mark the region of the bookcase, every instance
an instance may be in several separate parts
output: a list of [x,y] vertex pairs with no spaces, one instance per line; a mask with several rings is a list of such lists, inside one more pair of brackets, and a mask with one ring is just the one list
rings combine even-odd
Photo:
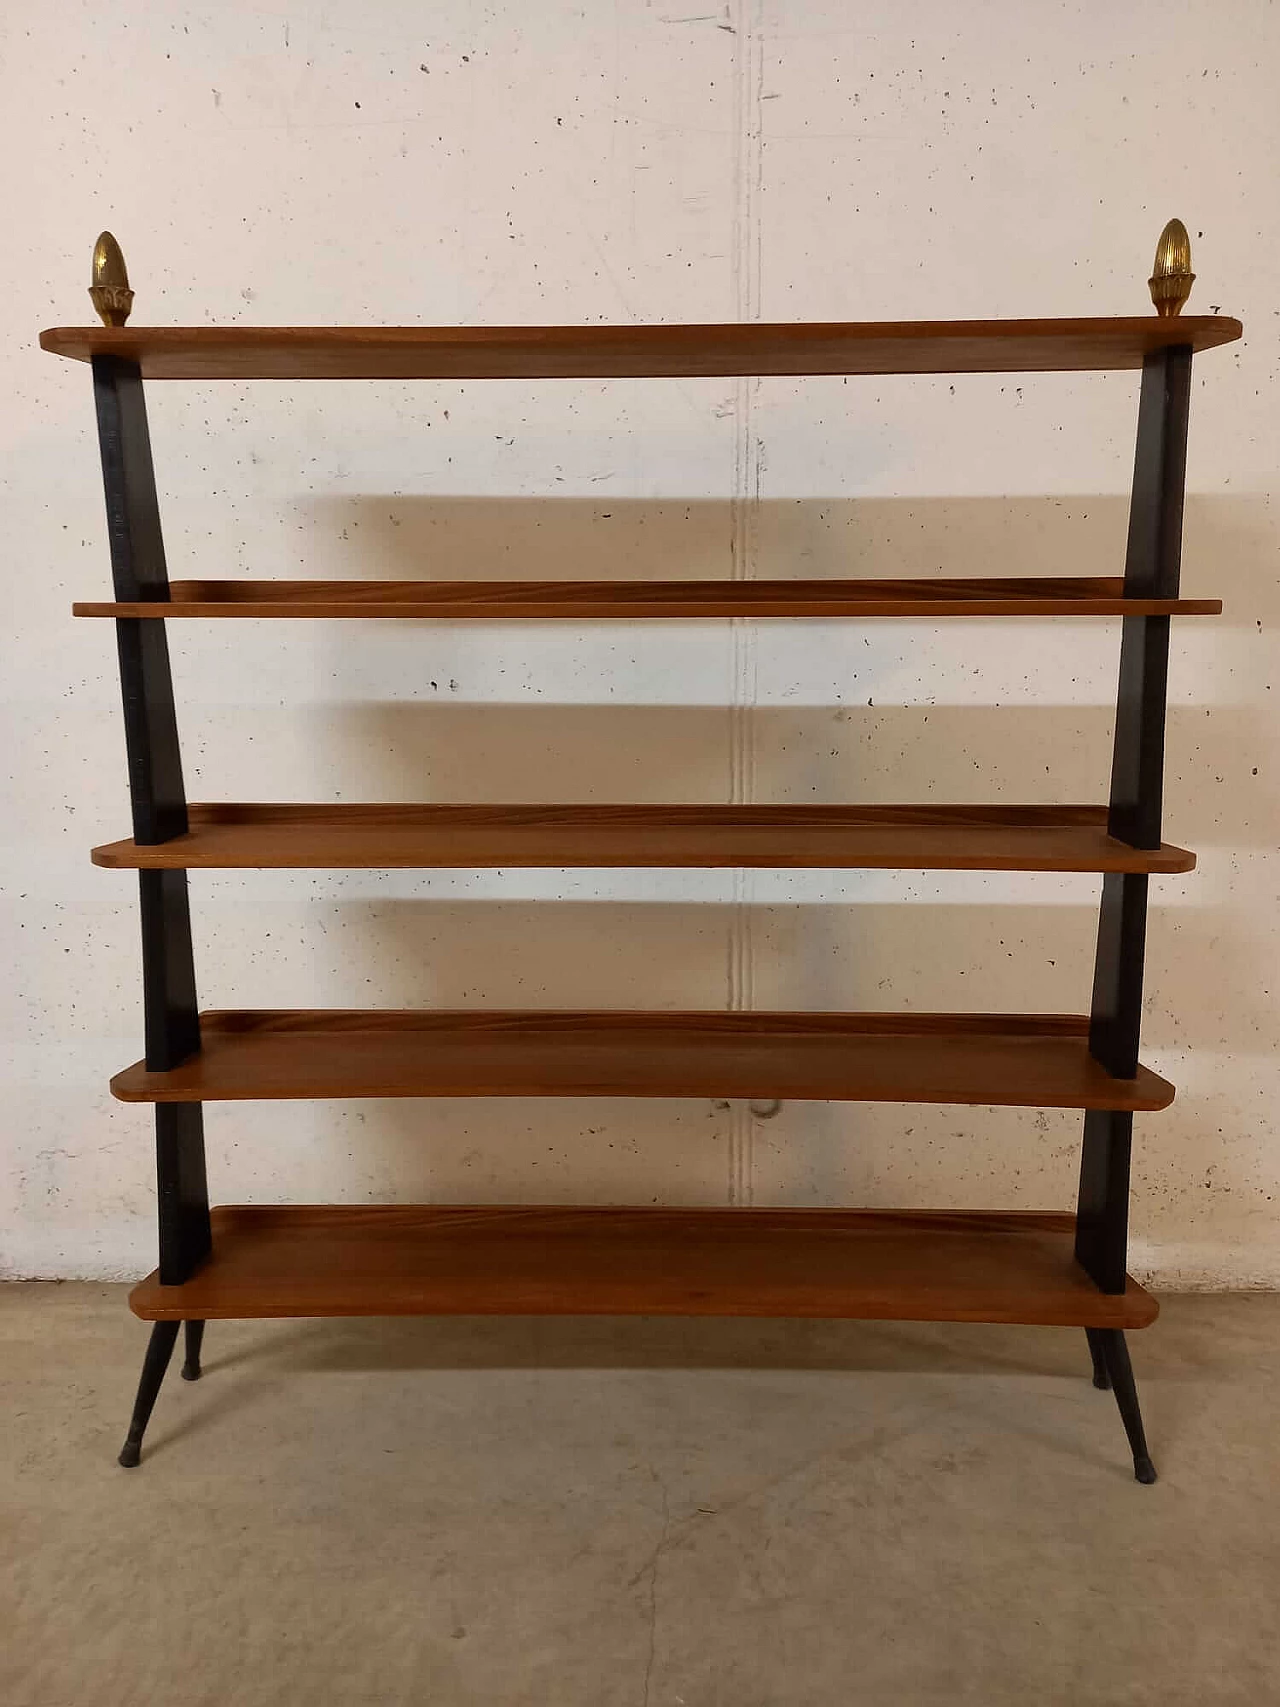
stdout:
[[[43,332],[42,348],[92,365],[114,598],[75,605],[77,615],[116,623],[133,834],[92,851],[96,865],[139,872],[146,1052],[111,1081],[118,1099],[154,1105],[160,1263],[130,1294],[134,1314],[153,1324],[121,1464],[137,1465],[144,1432],[183,1322],[187,1379],[198,1378],[204,1323],[227,1318],[466,1313],[646,1313],[940,1320],[1084,1327],[1096,1385],[1114,1389],[1140,1482],[1154,1481],[1124,1334],[1155,1319],[1156,1301],[1125,1273],[1132,1115],[1166,1107],[1174,1088],[1138,1061],[1148,877],[1192,869],[1193,855],[1160,839],[1169,618],[1218,613],[1218,600],[1180,597],[1181,523],[1192,356],[1241,337],[1236,319],[1180,314],[1192,279],[1186,233],[1172,221],[1158,248],[1150,317],[945,322],[465,328],[129,328],[132,294],[115,240],[98,239],[91,293],[104,325]],[[1124,572],[1052,578],[584,581],[170,581],[165,560],[143,384],[187,380],[459,380],[734,375],[1019,373],[1111,369],[1140,370],[1135,467]],[[563,620],[982,618],[1120,618],[1119,679],[1110,793],[1093,804],[993,806],[187,803],[166,634],[169,621],[346,619]],[[522,867],[874,868],[1099,873],[1102,896],[1088,1014],[539,1011],[198,1011],[186,874],[202,870]],[[749,1208],[330,1205],[209,1207],[202,1105],[248,1099],[543,1096],[821,1099],[1071,1108],[1085,1112],[1075,1213]]]

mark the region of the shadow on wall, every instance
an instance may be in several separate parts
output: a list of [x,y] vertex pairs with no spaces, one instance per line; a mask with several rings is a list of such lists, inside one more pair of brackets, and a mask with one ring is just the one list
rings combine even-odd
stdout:
[[[1040,906],[1001,900],[1000,878],[966,877],[971,904],[942,904],[928,900],[887,905],[862,898],[854,872],[845,905],[811,901],[767,904],[603,901],[375,899],[312,903],[329,947],[315,952],[313,973],[317,1006],[359,1005],[359,991],[377,989],[379,1007],[440,1007],[716,1009],[725,1006],[726,966],[738,932],[749,933],[755,957],[753,1004],[762,1010],[1088,1012],[1097,904]],[[1245,1040],[1257,1047],[1280,1047],[1268,982],[1269,949],[1265,943],[1243,944],[1229,968],[1234,1000],[1224,1016],[1223,990],[1212,978],[1189,976],[1190,967],[1213,967],[1232,914],[1227,907],[1161,909],[1156,896],[1150,932],[1161,950],[1151,957],[1145,1041],[1148,1050],[1233,1050]]]
[[[646,803],[720,801],[728,799],[729,710],[718,706],[453,702],[432,692],[427,699],[339,704],[318,713],[316,730],[340,779],[342,799],[499,802],[634,801]],[[755,800],[782,803],[1105,803],[1114,723],[1111,708],[1086,705],[868,707],[858,704],[752,707],[744,713],[755,755]],[[1275,847],[1280,810],[1272,781],[1280,723],[1247,706],[1172,706],[1167,719],[1166,839],[1245,850]]]
[[[1109,621],[984,622],[966,619],[949,624],[763,622],[752,629],[766,688],[755,695],[725,672],[723,694],[704,704],[556,704],[554,678],[462,700],[432,643],[433,675],[392,699],[342,703],[351,630],[327,626],[337,701],[323,737],[352,781],[343,798],[696,801],[727,799],[734,739],[750,745],[759,801],[1102,801],[1107,791],[1118,627]],[[1058,497],[713,501],[370,496],[312,500],[321,557],[336,536],[346,541],[338,573],[357,578],[666,579],[728,576],[738,565],[759,578],[1121,574],[1128,500],[1108,494]],[[1175,627],[1166,789],[1166,830],[1205,843],[1273,847],[1280,838],[1280,802],[1265,761],[1276,723],[1247,703],[1265,690],[1265,657],[1248,641],[1280,617],[1273,523],[1262,500],[1196,498],[1187,499],[1183,584],[1189,593],[1224,597],[1222,619],[1187,619]],[[414,625],[427,645],[447,635],[460,654],[488,630],[511,656],[567,624]],[[575,624],[583,659],[621,637],[636,651],[647,637],[689,643],[689,624]],[[709,678],[721,662],[713,637],[725,624],[698,625]],[[1057,700],[1077,684],[1076,664],[1085,681],[1080,704],[1036,703],[1038,683]],[[830,675],[827,705],[810,703]],[[1012,684],[1019,704],[1001,706]],[[748,553],[734,543],[750,531]]]
[[327,570],[354,578],[659,580],[726,577],[744,556],[760,578],[1122,574],[1129,500],[1109,494],[1048,497],[801,498],[742,501],[695,498],[472,497],[365,494],[307,500]]
[[[750,679],[720,660],[725,704],[554,704],[554,678],[511,698],[463,699],[442,656],[487,643],[517,650],[536,625],[421,625],[433,675],[371,701],[344,694],[350,651],[381,644],[333,623],[325,633],[335,697],[316,726],[342,799],[723,801],[745,747],[756,801],[1094,802],[1107,794],[1118,626],[963,622],[948,626],[847,624],[800,637],[784,623],[756,628],[755,680],[768,679],[769,704],[751,703]],[[907,905],[872,900],[883,873],[840,876],[850,906],[834,905],[829,874],[813,901],[752,906],[750,878],[731,904],[682,900],[680,874],[651,901],[577,900],[390,898],[314,902],[330,926],[313,964],[324,1005],[750,1006],[1082,1010],[1087,1007],[1095,916],[1087,879],[1030,878],[978,873],[966,879],[974,905]],[[314,502],[325,571],[357,578],[484,579],[905,576],[1121,574],[1128,501],[1111,496],[733,502],[371,496]],[[1257,710],[1264,659],[1249,641],[1280,614],[1269,523],[1259,501],[1190,498],[1187,509],[1183,580],[1189,592],[1225,597],[1222,622],[1190,620],[1175,639],[1166,792],[1168,836],[1202,850],[1271,850],[1279,838],[1274,721]],[[1274,1030],[1265,988],[1269,949],[1232,893],[1232,863],[1224,854],[1212,876],[1165,880],[1192,904],[1162,909],[1162,879],[1152,881],[1151,1047],[1213,1051]],[[540,1196],[522,1164],[475,1158],[490,1131],[540,1148],[564,1118],[561,1104],[494,1123],[481,1102],[439,1117],[449,1155],[468,1166],[432,1178],[432,1195],[492,1196]],[[774,1175],[773,1199],[804,1202],[811,1184],[840,1196],[839,1135],[884,1133],[904,1112],[808,1109],[786,1111],[797,1151]],[[431,1105],[374,1105],[362,1119],[362,1170],[370,1195],[394,1196],[422,1168],[405,1153],[433,1131]],[[664,1154],[687,1150],[693,1129],[725,1148],[722,1115],[657,1103],[617,1110],[616,1130],[627,1147],[652,1134],[658,1183]],[[1044,1129],[1034,1111],[911,1111],[926,1146],[998,1131],[1002,1149]],[[600,1105],[550,1196],[601,1200],[600,1129],[616,1116]],[[1072,1172],[1060,1144],[1053,1160],[1032,1150],[1014,1199],[1058,1203]],[[922,1160],[903,1206],[955,1200],[956,1176],[941,1185]],[[1197,1096],[1194,1115],[1207,1137],[1236,1116],[1222,1093]],[[599,660],[619,629],[602,623],[582,634],[582,656]],[[1041,671],[1048,692],[1067,700],[1079,659],[1084,703],[1033,703]],[[974,673],[994,698],[1023,683],[1017,706],[975,703]],[[828,704],[786,703],[815,691],[806,673],[810,645]],[[669,1193],[674,1201],[715,1198],[704,1177]],[[875,1200],[865,1165],[842,1175],[863,1201]],[[806,1135],[824,1135],[825,1168],[801,1160]],[[976,1201],[1009,1202],[995,1167]],[[948,663],[939,705],[924,701],[939,658]],[[730,1178],[742,1179],[744,1138],[728,1142]],[[633,651],[646,643],[629,624],[620,636]],[[1056,905],[1031,905],[1030,882]]]

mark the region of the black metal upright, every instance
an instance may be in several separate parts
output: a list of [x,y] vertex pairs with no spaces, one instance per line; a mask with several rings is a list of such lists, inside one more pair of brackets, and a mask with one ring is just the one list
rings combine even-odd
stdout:
[[[141,373],[137,363],[97,354],[92,366],[114,588],[117,601],[167,601],[170,597]],[[134,837],[142,845],[163,842],[187,830],[187,812],[165,623],[123,618],[116,623]],[[140,871],[146,1065],[153,1070],[168,1070],[201,1048],[186,871]],[[209,1255],[211,1241],[201,1104],[155,1105],[160,1281],[179,1285],[191,1277]],[[154,1325],[130,1432],[119,1461],[128,1466],[138,1463],[141,1439],[173,1346],[172,1324]]]
[[[1144,361],[1125,570],[1125,596],[1170,599],[1178,596],[1192,350],[1179,344],[1149,354]],[[1110,835],[1136,848],[1157,849],[1161,836],[1169,617],[1134,616],[1123,619],[1108,825]],[[1146,874],[1108,873],[1103,878],[1089,1039],[1090,1052],[1114,1076],[1130,1078],[1136,1075],[1140,1037],[1148,884]],[[1085,1116],[1075,1243],[1076,1259],[1105,1294],[1123,1293],[1126,1279],[1132,1114],[1116,1111],[1090,1111]],[[1123,1335],[1118,1329],[1090,1331],[1096,1379],[1115,1388],[1140,1481],[1154,1481]]]

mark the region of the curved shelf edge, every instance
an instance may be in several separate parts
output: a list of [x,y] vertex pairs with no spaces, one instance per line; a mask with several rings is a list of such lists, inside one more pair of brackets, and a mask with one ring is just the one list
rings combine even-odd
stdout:
[[167,601],[77,601],[72,608],[76,617],[165,620],[183,619],[536,620],[693,620],[728,617],[781,618],[909,619],[1190,615],[1220,615],[1221,599],[1126,597],[1121,577],[993,577],[978,578],[826,580],[476,581],[174,581]]
[[58,327],[40,333],[41,349],[80,361],[106,354],[137,363],[145,379],[518,379],[806,375],[861,375],[1092,371],[1140,368],[1147,353],[1176,345],[1201,352],[1242,336],[1240,320],[1224,315],[1141,316],[894,322],[664,324],[488,327]]
[[1108,835],[1106,807],[541,804],[313,804],[228,803],[191,805],[188,832],[156,845],[125,839],[92,849],[92,862],[108,869],[441,869],[632,867],[748,867],[763,868],[1182,873],[1194,869],[1195,855],[1177,846],[1136,849]]
[[432,1314],[638,1314],[958,1321],[1133,1328],[1148,1326],[1159,1312],[1156,1300],[1129,1277],[1121,1294],[1102,1294],[1072,1258],[1073,1216],[1037,1213],[515,1206],[272,1206],[215,1208],[212,1257],[182,1285],[162,1285],[156,1272],[133,1289],[129,1305],[144,1320]]
[[533,1096],[766,1098],[1153,1111],[1168,1106],[1174,1087],[1141,1065],[1133,1079],[1114,1078],[1088,1052],[1089,1019],[1072,1015],[502,1010],[230,1010],[201,1015],[202,1049],[171,1070],[151,1071],[140,1061],[111,1079],[112,1094],[126,1102]]

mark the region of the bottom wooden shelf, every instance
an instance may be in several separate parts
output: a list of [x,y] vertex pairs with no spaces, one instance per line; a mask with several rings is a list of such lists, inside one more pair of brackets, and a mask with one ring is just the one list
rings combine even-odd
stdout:
[[1073,1216],[1042,1213],[579,1207],[296,1206],[219,1208],[213,1211],[213,1254],[202,1270],[182,1286],[162,1286],[154,1273],[134,1289],[129,1303],[146,1320],[441,1314],[657,1314],[935,1320],[1136,1328],[1155,1320],[1157,1302],[1131,1279],[1123,1295],[1102,1295],[1072,1258]]

